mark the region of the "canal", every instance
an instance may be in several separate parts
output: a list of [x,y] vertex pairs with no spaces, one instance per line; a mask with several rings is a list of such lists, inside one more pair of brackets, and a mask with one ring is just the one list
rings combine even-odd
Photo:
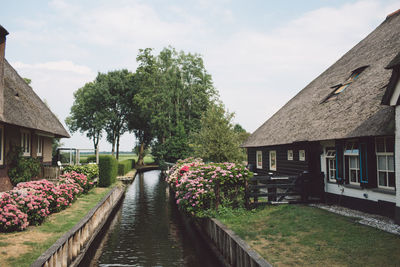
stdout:
[[137,175],[133,183],[128,187],[124,201],[120,209],[116,214],[102,240],[97,242],[96,252],[91,255],[89,265],[86,258],[85,266],[189,266],[194,267],[199,266],[221,266],[208,248],[202,241],[197,232],[192,230],[181,218],[175,206],[169,197],[169,191],[160,171],[150,171]]

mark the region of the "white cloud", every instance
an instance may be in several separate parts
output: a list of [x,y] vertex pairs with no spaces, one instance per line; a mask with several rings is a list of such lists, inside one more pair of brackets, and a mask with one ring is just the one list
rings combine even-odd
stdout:
[[360,1],[335,8],[321,8],[304,14],[283,26],[273,30],[257,31],[250,29],[244,29],[234,34],[228,39],[209,49],[206,55],[206,61],[210,69],[216,84],[227,107],[236,112],[237,121],[243,125],[247,130],[253,131],[274,113],[307,84],[368,34],[385,19],[386,15],[394,10],[395,2],[384,4],[377,1]]
[[[170,44],[175,47],[190,52],[200,52],[204,57],[206,67],[213,77],[214,81],[227,108],[236,113],[236,120],[248,130],[253,131],[307,84],[370,32],[392,12],[399,7],[400,1],[381,1],[377,0],[353,2],[337,7],[324,7],[302,14],[277,28],[247,28],[238,21],[235,12],[226,5],[229,1],[224,0],[218,1],[205,0],[192,2],[188,5],[174,4],[161,11],[147,1],[100,1],[90,7],[84,6],[85,2],[74,2],[62,0],[53,0],[50,5],[54,14],[48,14],[35,23],[35,18],[26,18],[23,22],[24,28],[10,34],[10,40],[22,44],[26,47],[41,47],[41,51],[36,53],[48,56],[47,62],[26,64],[27,60],[15,60],[13,64],[24,77],[31,78],[33,87],[42,98],[46,98],[52,108],[63,122],[73,101],[73,92],[94,78],[97,70],[106,71],[115,68],[129,68],[134,71],[136,54],[139,48],[152,47],[158,50]],[[228,25],[237,25],[227,31],[222,26]],[[133,145],[127,141],[125,150]]]
[[68,72],[76,74],[86,75],[93,76],[94,73],[89,67],[81,65],[78,65],[70,61],[65,60],[63,61],[55,61],[42,63],[32,64],[26,64],[18,61],[13,63],[13,66],[18,69],[28,69],[40,71],[51,71]]

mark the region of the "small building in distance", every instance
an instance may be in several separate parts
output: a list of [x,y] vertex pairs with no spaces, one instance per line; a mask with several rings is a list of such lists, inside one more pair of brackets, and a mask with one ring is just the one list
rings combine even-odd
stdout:
[[254,132],[242,146],[247,148],[248,162],[256,166],[256,171],[261,174],[273,173],[287,175],[296,175],[308,170],[311,177],[310,193],[321,200],[373,213],[381,214],[394,218],[400,223],[400,163],[395,169],[395,157],[400,158],[400,127],[395,139],[395,128],[400,126],[400,109],[398,110],[400,90],[399,80],[400,72],[400,10],[387,16],[384,22],[302,90]]
[[6,37],[8,33],[0,24],[0,192],[12,188],[8,175],[8,153],[19,146],[22,150],[24,157],[31,157],[40,159],[42,165],[51,165],[52,159],[52,146],[53,138],[69,138],[70,136],[58,119],[25,81],[7,61],[5,57]]

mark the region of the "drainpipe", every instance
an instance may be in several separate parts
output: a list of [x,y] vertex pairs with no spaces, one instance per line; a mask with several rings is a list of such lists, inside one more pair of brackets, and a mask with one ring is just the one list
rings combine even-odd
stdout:
[[[395,168],[396,190],[396,198],[395,217],[395,222],[400,225],[400,105],[396,105],[398,106],[395,106]],[[398,86],[400,86],[400,82],[399,81]]]
[[3,119],[4,107],[4,69],[5,57],[6,37],[8,34],[7,30],[5,29],[0,25],[0,118]]

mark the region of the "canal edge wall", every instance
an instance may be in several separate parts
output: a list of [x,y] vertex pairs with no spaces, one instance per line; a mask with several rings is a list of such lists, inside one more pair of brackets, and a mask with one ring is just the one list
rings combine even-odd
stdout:
[[230,229],[218,220],[214,218],[205,218],[203,219],[195,220],[194,224],[198,231],[202,233],[208,243],[210,243],[212,250],[217,249],[224,259],[224,265],[242,267],[254,267],[258,266],[263,267],[272,267],[272,265],[268,262]]
[[39,267],[43,266],[50,267],[55,266],[59,267],[70,266],[77,266],[83,258],[86,252],[95,238],[98,234],[114,210],[122,200],[125,193],[125,188],[120,186],[115,186],[95,207],[90,210],[84,218],[80,221],[69,231],[61,237],[45,252],[30,266],[33,267]]

